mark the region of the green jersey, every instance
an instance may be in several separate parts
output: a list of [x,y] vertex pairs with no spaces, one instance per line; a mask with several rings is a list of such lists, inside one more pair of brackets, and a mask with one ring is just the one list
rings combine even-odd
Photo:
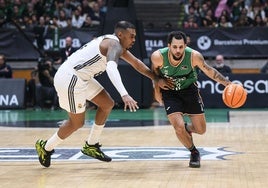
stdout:
[[173,90],[180,90],[185,89],[197,81],[197,75],[196,68],[193,68],[191,64],[191,52],[194,50],[188,47],[185,48],[185,54],[181,62],[176,66],[172,65],[169,61],[168,54],[169,49],[166,46],[165,48],[159,49],[159,50],[163,57],[163,65],[160,69],[160,73],[162,77],[169,78],[173,80],[175,84],[175,89]]

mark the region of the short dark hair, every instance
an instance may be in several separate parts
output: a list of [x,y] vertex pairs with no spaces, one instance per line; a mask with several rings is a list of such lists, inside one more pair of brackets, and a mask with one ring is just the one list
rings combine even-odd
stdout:
[[170,44],[171,44],[173,38],[178,39],[183,39],[183,40],[185,44],[187,43],[186,34],[180,31],[173,31],[168,34],[167,43]]
[[120,21],[116,23],[115,26],[114,30],[117,31],[115,30],[121,29],[125,30],[129,28],[134,29],[136,29],[136,27],[131,23],[127,21]]

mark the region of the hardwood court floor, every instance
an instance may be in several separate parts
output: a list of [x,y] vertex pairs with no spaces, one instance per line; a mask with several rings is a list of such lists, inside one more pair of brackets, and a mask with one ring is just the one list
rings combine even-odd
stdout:
[[[188,153],[177,140],[171,126],[166,125],[124,127],[107,127],[102,134],[101,141],[104,150],[113,156],[115,160],[109,163],[100,162],[80,155],[79,151],[88,135],[90,127],[86,126],[75,133],[61,144],[56,150],[51,167],[47,168],[41,167],[34,152],[34,143],[39,138],[47,139],[58,129],[52,127],[48,128],[30,127],[12,127],[4,126],[0,127],[0,187],[7,188],[64,188],[114,188],[141,188],[146,187],[171,188],[175,187],[218,188],[261,188],[268,187],[268,165],[267,161],[268,151],[268,111],[230,111],[229,116],[229,122],[221,122],[209,121],[207,127],[206,135],[194,135],[194,140],[202,155],[201,169],[193,169],[188,167],[189,158]],[[72,157],[63,159],[64,154],[75,153]],[[128,155],[134,157],[127,160],[119,155]],[[15,160],[14,151],[21,160]],[[9,155],[4,156],[5,152]],[[174,148],[179,151],[175,152]]]

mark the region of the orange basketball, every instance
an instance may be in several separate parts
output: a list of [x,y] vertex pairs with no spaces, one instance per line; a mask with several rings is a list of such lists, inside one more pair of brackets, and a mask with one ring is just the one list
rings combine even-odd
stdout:
[[222,94],[222,97],[223,101],[228,107],[233,108],[238,108],[242,106],[245,102],[247,98],[247,93],[245,89],[241,85],[232,83],[232,84],[227,85],[224,90]]

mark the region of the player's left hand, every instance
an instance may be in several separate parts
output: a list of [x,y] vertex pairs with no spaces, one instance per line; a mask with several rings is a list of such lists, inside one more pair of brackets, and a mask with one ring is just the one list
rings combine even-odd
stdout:
[[130,95],[126,95],[122,96],[122,99],[124,103],[124,111],[126,111],[128,107],[130,110],[130,112],[136,112],[136,110],[140,108],[139,107],[137,104],[137,100],[136,102]]

